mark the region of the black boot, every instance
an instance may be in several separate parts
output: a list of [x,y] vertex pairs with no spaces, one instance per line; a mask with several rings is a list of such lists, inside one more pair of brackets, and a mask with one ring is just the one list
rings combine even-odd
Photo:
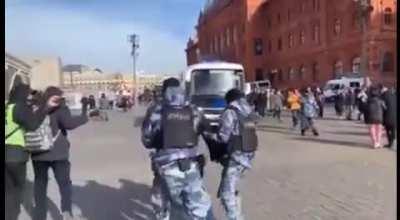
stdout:
[[301,135],[304,136],[305,136],[305,129],[301,129]]
[[319,136],[319,134],[317,130],[315,129],[313,129],[313,132],[314,136]]

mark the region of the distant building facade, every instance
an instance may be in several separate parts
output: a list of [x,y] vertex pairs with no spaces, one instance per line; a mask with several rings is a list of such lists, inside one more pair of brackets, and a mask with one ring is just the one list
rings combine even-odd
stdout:
[[[206,56],[213,56],[221,60],[241,63],[245,66],[246,76],[248,81],[270,79],[273,85],[280,88],[299,87],[310,85],[321,85],[328,80],[343,75],[360,72],[362,37],[356,4],[351,0],[235,0],[214,0],[200,14],[197,26],[197,41],[189,40],[186,52],[189,65],[198,62]],[[392,85],[396,82],[397,65],[396,34],[397,14],[396,7],[397,1],[381,0],[371,0],[373,10],[370,15],[367,45],[368,57],[368,75],[373,81]],[[195,56],[197,49],[199,52],[200,56]]]
[[27,62],[32,66],[31,85],[32,88],[38,90],[45,90],[49,86],[54,86],[61,87],[63,79],[62,68],[62,62],[60,58],[55,57],[53,58],[41,58],[31,59]]
[[32,67],[26,62],[21,59],[14,56],[7,52],[5,52],[5,99],[7,102],[9,94],[9,93],[13,86],[14,86],[19,83],[21,83],[30,84],[31,78],[32,73],[31,70]]

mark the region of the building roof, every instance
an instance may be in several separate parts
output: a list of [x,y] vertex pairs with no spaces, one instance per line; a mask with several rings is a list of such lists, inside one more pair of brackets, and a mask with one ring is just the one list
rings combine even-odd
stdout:
[[63,66],[62,71],[65,72],[79,72],[81,73],[88,70],[89,68],[89,67],[84,65],[78,64],[71,64]]
[[11,54],[7,52],[5,52],[5,59],[18,64],[23,66],[24,67],[28,69],[31,69],[31,65],[30,65],[26,62],[21,59],[18,58]]

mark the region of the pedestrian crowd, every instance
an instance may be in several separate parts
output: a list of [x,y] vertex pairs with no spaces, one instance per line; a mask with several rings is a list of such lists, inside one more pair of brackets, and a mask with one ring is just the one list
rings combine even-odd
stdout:
[[[323,93],[319,88],[293,89],[282,91],[276,89],[252,92],[246,97],[239,89],[232,89],[225,94],[226,107],[221,115],[217,132],[208,130],[202,111],[189,103],[178,79],[170,78],[164,81],[160,93],[153,92],[152,101],[148,108],[141,128],[143,145],[149,152],[154,177],[150,196],[156,219],[169,220],[172,211],[182,219],[207,220],[215,219],[212,209],[211,199],[205,187],[203,178],[206,164],[204,155],[199,152],[199,137],[203,137],[212,154],[211,148],[218,148],[222,151],[210,156],[211,160],[222,166],[218,195],[228,220],[243,220],[239,183],[251,168],[257,151],[258,139],[256,132],[257,123],[269,114],[281,124],[281,112],[286,109],[291,113],[292,129],[298,129],[303,136],[310,130],[315,137],[320,135],[314,119],[323,118],[325,102]],[[43,92],[32,90],[28,85],[20,84],[12,89],[6,106],[5,145],[5,220],[18,220],[25,186],[27,163],[31,159],[34,173],[34,194],[35,208],[32,216],[34,220],[45,220],[47,215],[47,202],[48,170],[52,168],[61,196],[61,209],[64,220],[73,219],[71,195],[72,195],[71,171],[68,132],[85,124],[97,110],[101,118],[103,111],[113,108],[113,104],[127,108],[130,102],[128,97],[121,92],[115,103],[103,93],[97,101],[93,94],[81,99],[82,109],[80,115],[73,115],[67,105],[61,89],[53,86],[49,87]],[[344,88],[336,93],[334,107],[338,118],[344,120],[352,120],[355,114],[357,120],[363,120],[369,127],[373,149],[382,147],[382,136],[384,127],[388,138],[388,147],[394,147],[396,143],[396,90],[379,85],[361,89]]]
[[[334,108],[338,119],[363,121],[368,126],[373,148],[387,147],[392,149],[396,144],[397,112],[396,108],[397,92],[395,88],[388,88],[380,84],[378,85],[372,85],[368,87],[358,87],[354,88],[341,86],[336,92],[334,96]],[[286,109],[291,113],[292,121],[292,129],[300,128],[300,134],[304,136],[307,130],[311,130],[315,136],[319,136],[319,132],[315,124],[315,119],[324,118],[324,108],[327,102],[321,89],[317,87],[313,89],[309,87],[301,90],[292,88],[282,92],[276,89],[263,89],[254,90],[247,96],[247,100],[261,117],[266,117],[268,111],[273,118],[275,118],[281,123],[281,112]],[[383,145],[382,137],[384,132],[386,132],[388,145]],[[269,103],[269,108],[267,108],[267,103]]]

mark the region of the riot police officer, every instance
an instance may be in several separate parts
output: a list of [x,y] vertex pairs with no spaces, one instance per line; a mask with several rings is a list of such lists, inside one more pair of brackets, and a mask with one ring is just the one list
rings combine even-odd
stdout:
[[[203,155],[199,154],[197,145],[201,118],[197,111],[185,102],[185,97],[178,80],[174,78],[169,78],[163,82],[162,94],[163,98],[161,103],[157,104],[149,109],[142,126],[142,139],[143,143],[146,148],[155,148],[156,150],[152,157],[152,162],[157,182],[154,185],[158,184],[162,196],[166,195],[173,205],[178,207],[177,212],[186,219],[203,219],[210,218],[211,200],[205,189],[201,175],[199,158]],[[168,211],[163,213],[168,214]]]
[[258,143],[255,126],[256,122],[259,118],[252,110],[252,109],[239,89],[233,89],[228,91],[225,97],[228,106],[221,115],[219,132],[216,134],[207,134],[207,136],[225,144],[227,154],[221,159],[221,163],[223,166],[223,170],[220,184],[218,192],[218,196],[221,200],[223,206],[228,220],[242,220],[241,202],[238,189],[238,183],[245,171],[251,168],[252,161],[254,158]]

